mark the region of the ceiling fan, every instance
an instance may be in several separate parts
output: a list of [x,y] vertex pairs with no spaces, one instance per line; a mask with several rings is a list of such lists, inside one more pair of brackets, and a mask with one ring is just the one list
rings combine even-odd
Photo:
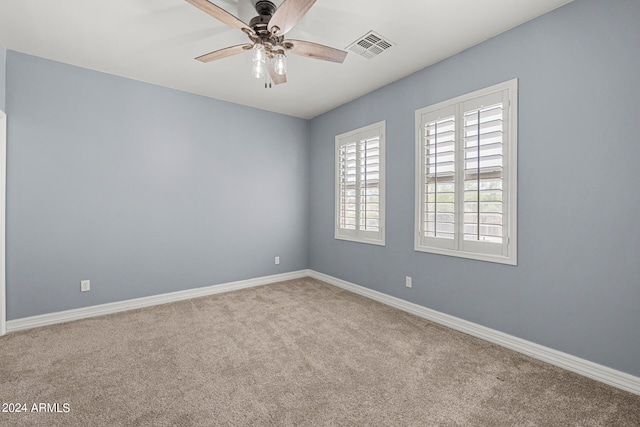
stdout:
[[[290,31],[314,4],[317,0],[284,0],[277,9],[273,2],[266,0],[258,0],[255,4],[255,8],[258,15],[252,19],[248,25],[230,13],[207,0],[185,0],[191,4],[227,25],[241,30],[248,36],[252,43],[237,45],[214,51],[200,56],[195,59],[205,63],[235,55],[252,50],[252,75],[257,78],[265,78],[265,87],[271,87],[271,82],[277,85],[286,82],[286,53],[290,52],[302,56],[339,63],[343,62],[348,52],[306,41],[285,39],[285,34]],[[270,82],[266,82],[269,76]]]

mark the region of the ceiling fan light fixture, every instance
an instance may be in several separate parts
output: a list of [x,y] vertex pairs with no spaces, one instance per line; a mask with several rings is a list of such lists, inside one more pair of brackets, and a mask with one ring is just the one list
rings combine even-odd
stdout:
[[265,78],[265,85],[270,87],[272,83],[276,85],[282,84],[287,82],[286,74],[287,70],[285,51],[289,51],[293,54],[300,56],[338,63],[342,63],[347,55],[347,52],[327,46],[301,40],[285,40],[285,36],[318,0],[289,0],[279,1],[280,5],[277,8],[273,1],[267,0],[254,0],[250,2],[255,8],[258,15],[251,19],[248,25],[229,12],[213,3],[212,0],[186,0],[186,1],[229,27],[241,29],[252,42],[220,49],[195,58],[202,62],[209,62],[242,53],[248,50],[252,50],[252,74],[256,79]]
[[279,75],[285,75],[287,71],[287,67],[286,58],[284,54],[285,53],[277,53],[274,57],[274,68],[275,72]]

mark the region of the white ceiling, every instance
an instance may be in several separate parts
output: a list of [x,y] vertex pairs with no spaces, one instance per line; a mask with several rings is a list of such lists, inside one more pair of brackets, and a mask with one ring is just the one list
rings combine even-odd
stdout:
[[[302,118],[312,118],[448,57],[571,1],[563,0],[318,0],[305,17],[287,34],[287,38],[306,40],[343,49],[372,29],[397,45],[371,60],[350,52],[342,65],[288,54],[288,83],[264,90],[264,82],[251,77],[249,53],[204,64],[193,59],[197,56],[218,49],[247,42],[247,38],[240,30],[228,27],[183,0],[1,0],[0,5],[0,42],[8,49],[133,79]],[[255,14],[251,0],[210,0],[248,23]]]

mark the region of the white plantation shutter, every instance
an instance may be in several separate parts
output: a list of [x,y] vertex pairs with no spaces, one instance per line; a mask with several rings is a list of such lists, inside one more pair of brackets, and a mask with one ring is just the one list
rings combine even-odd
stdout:
[[335,237],[339,239],[351,240],[384,245],[384,121],[336,137],[336,222]]
[[504,216],[503,193],[503,148],[504,106],[502,93],[494,93],[463,104],[464,183],[464,240],[495,244],[486,246],[483,250],[501,253],[503,239],[503,220]]
[[421,126],[421,173],[421,185],[423,197],[421,204],[421,215],[420,234],[425,240],[438,247],[455,248],[455,218],[457,213],[455,200],[456,126],[455,109],[449,107],[437,110],[423,116]]
[[379,232],[381,228],[380,221],[380,140],[379,135],[371,138],[363,139],[359,142],[359,174],[360,178],[359,183],[360,229],[366,231]]
[[516,127],[517,107],[516,103],[517,81],[512,81],[416,111],[416,226],[417,230],[415,246],[416,250],[512,264],[516,264],[516,172],[517,162]]
[[338,220],[340,228],[346,230],[355,230],[357,214],[356,208],[357,204],[356,187],[357,154],[356,150],[357,144],[353,141],[340,146],[338,154],[339,160],[338,193],[339,215]]

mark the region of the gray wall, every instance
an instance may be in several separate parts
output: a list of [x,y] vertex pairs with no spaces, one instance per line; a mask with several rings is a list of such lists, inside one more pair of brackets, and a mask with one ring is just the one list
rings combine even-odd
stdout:
[[[253,109],[8,51],[7,58],[8,173],[7,198],[7,311],[9,320],[28,316],[303,269],[308,266],[308,121]],[[81,279],[91,279],[91,292],[79,293]],[[273,265],[276,254],[282,258],[279,266]]]
[[[313,120],[311,126],[310,268],[315,270],[635,375],[640,375],[640,261],[640,229],[639,225],[640,195],[637,188],[640,147],[637,106],[640,89],[640,25],[640,3],[636,0],[599,1],[579,0]],[[417,252],[413,251],[414,191],[414,113],[416,109],[513,78],[519,78],[519,263],[516,267]],[[387,217],[386,248],[334,240],[334,135],[387,119]],[[413,289],[404,288],[404,276],[413,276]]]
[[0,43],[0,110],[5,111],[5,79],[6,69],[5,65],[6,61],[6,50],[4,46]]

